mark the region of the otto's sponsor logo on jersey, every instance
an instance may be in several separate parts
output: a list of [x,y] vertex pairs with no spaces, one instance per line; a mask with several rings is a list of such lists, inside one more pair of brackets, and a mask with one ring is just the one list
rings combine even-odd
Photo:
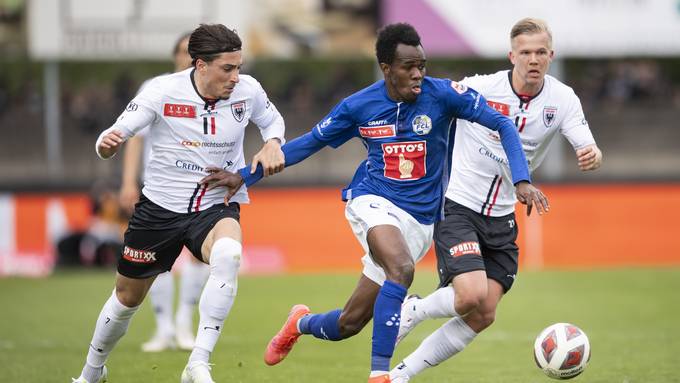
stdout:
[[550,127],[554,121],[556,116],[557,111],[556,107],[549,106],[545,106],[543,112],[543,120],[546,127]]
[[457,93],[461,94],[465,93],[468,89],[469,88],[465,85],[461,83],[455,82],[457,81],[451,81],[451,86]]
[[477,255],[481,255],[481,250],[478,242],[474,242],[464,242],[451,247],[449,251],[451,256],[456,257],[469,254]]
[[496,155],[485,147],[480,147],[478,150],[480,154],[493,160],[501,164],[507,164],[507,160],[503,158]]
[[392,137],[396,136],[396,131],[394,125],[383,125],[381,126],[377,126],[359,127],[359,132],[362,137],[369,138],[379,138]]
[[123,252],[123,258],[131,262],[140,263],[151,263],[156,262],[156,251],[141,250],[135,249],[125,246]]
[[225,148],[232,147],[237,143],[233,141],[231,142],[222,142],[200,141],[184,140],[179,143],[185,147],[192,147],[215,148]]
[[164,116],[172,117],[195,118],[196,116],[196,111],[195,106],[182,104],[164,104],[164,108],[163,113]]
[[414,132],[419,135],[426,135],[431,131],[432,127],[432,122],[428,115],[418,115],[413,119],[412,123],[412,127]]
[[492,108],[498,112],[506,116],[510,116],[510,109],[508,104],[493,101],[487,100],[487,104]]
[[236,120],[236,121],[241,122],[243,121],[245,115],[246,103],[245,101],[239,101],[241,102],[236,102],[231,104],[231,110],[233,115]]
[[386,143],[381,145],[383,152],[383,159],[385,164],[384,177],[397,180],[414,180],[422,178],[426,173],[426,153],[427,155],[426,141],[412,141],[408,142],[404,142]]

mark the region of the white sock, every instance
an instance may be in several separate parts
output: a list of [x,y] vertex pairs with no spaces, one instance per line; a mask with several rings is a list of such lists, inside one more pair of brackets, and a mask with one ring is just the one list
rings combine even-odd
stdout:
[[130,308],[120,303],[114,290],[113,294],[109,298],[104,305],[97,320],[94,332],[87,355],[86,362],[81,374],[88,382],[96,382],[101,375],[103,367],[109,354],[112,350],[117,342],[126,332],[131,319],[133,315],[137,310],[139,306]]
[[457,317],[448,321],[424,340],[415,351],[406,357],[393,371],[397,374],[405,374],[412,377],[430,367],[435,366],[450,358],[465,348],[474,338],[477,334],[464,322],[462,318]]
[[199,301],[202,291],[210,272],[209,265],[193,261],[184,262],[180,277],[180,286],[178,306],[175,318],[176,327],[194,333],[193,322],[193,316],[194,310]]
[[455,310],[455,291],[451,286],[447,286],[438,289],[426,297],[415,302],[415,308],[416,316],[419,321],[426,319],[445,318],[450,318],[460,316]]
[[157,326],[157,334],[168,337],[173,337],[175,332],[173,318],[174,283],[174,278],[171,272],[165,272],[158,275],[152,285],[149,291],[149,296]]
[[213,245],[210,258],[210,275],[203,290],[199,304],[199,311],[200,317],[194,349],[190,357],[189,362],[200,361],[208,362],[209,355],[213,350],[221,332],[223,324],[233,304],[237,289],[237,277],[240,264],[242,245],[232,238],[220,238]]

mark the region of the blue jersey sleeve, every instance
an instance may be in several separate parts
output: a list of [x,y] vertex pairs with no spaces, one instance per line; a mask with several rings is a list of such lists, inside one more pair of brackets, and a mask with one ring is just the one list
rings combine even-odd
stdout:
[[438,87],[440,95],[439,100],[443,100],[445,109],[455,117],[478,123],[490,129],[498,131],[501,138],[501,143],[507,156],[513,179],[513,184],[523,181],[531,182],[529,169],[519,135],[514,124],[507,118],[487,105],[485,98],[475,90],[461,83],[446,80],[438,82]]
[[[357,130],[346,102],[344,101],[339,104],[320,122],[309,132],[286,143],[282,148],[285,158],[285,167],[291,166],[307,158],[326,146],[337,148],[356,135]],[[250,186],[260,180],[263,176],[263,168],[259,164],[255,173],[250,174],[250,165],[238,170],[246,185]]]
[[513,184],[523,181],[531,182],[530,173],[525,155],[519,135],[515,126],[510,120],[489,106],[485,102],[480,109],[481,113],[476,120],[471,121],[476,122],[490,129],[498,131],[501,139],[501,143],[507,156],[512,175]]

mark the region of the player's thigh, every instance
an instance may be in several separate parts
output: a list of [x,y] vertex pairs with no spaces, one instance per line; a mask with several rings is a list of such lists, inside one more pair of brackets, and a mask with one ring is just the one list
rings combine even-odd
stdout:
[[[398,252],[399,256],[390,258],[393,260],[408,261],[405,257],[406,253],[412,259],[412,263],[416,263],[425,255],[431,244],[433,229],[433,225],[425,225],[420,223],[409,214],[401,209],[385,198],[373,195],[364,195],[351,200],[347,204],[345,212],[346,217],[357,239],[366,253],[362,260],[364,267],[364,275],[380,285],[384,282],[385,278],[384,270],[378,264],[384,262],[382,255]],[[378,254],[372,254],[383,249],[390,250]],[[386,239],[385,247],[380,243],[382,239]],[[374,228],[379,228],[376,232],[371,233]],[[381,258],[374,261],[374,257]],[[371,243],[369,246],[369,235]]]
[[219,204],[199,213],[193,220],[187,231],[184,243],[194,256],[205,263],[209,263],[209,259],[213,244],[219,239],[227,237],[235,240],[241,243],[242,239],[240,224],[240,205],[237,203],[230,203],[229,205]]
[[465,207],[447,199],[445,203],[445,219],[435,224],[434,233],[435,252],[437,259],[437,266],[441,287],[449,285],[456,276],[476,271],[484,271],[485,267],[480,248],[478,230],[475,224],[475,212]]
[[179,255],[182,247],[181,239],[186,223],[186,216],[166,210],[142,196],[130,220],[124,236],[124,246],[118,261],[118,273],[128,278],[137,279],[146,279],[170,270],[176,259]]
[[518,233],[518,229],[514,219],[514,215],[510,215],[503,217],[492,217],[487,219],[483,232],[481,234],[482,247],[487,277],[499,283],[503,288],[504,292],[510,290],[516,278],[518,271],[518,263],[519,251],[516,241]]

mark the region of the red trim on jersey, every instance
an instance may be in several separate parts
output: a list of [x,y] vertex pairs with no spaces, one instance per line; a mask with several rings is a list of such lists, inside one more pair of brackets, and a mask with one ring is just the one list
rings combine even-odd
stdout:
[[202,198],[205,194],[207,189],[207,184],[205,184],[201,189],[201,191],[197,198],[196,205],[194,209],[194,211],[198,212],[199,210]]
[[502,183],[502,177],[499,177],[495,193],[492,201],[489,206],[487,210],[487,214],[485,215],[489,216],[491,212],[492,208],[496,202],[498,194],[499,194],[500,187]]
[[216,128],[215,121],[215,117],[211,117],[211,134],[214,135],[216,134]]
[[527,118],[525,117],[523,117],[521,124],[519,128],[519,132],[522,132],[525,126],[525,125]]

